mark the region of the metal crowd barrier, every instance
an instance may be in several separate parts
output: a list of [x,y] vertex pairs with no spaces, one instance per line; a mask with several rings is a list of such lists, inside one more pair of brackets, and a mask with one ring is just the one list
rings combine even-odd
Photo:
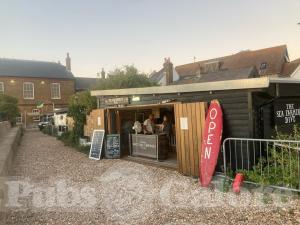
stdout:
[[[237,138],[226,138],[223,142],[222,150],[223,154],[223,160],[221,160],[221,169],[224,173],[226,177],[230,177],[231,173],[238,171],[244,171],[247,175],[247,172],[254,171],[256,176],[258,176],[262,184],[265,178],[275,180],[275,184],[269,183],[267,185],[282,189],[291,190],[300,192],[300,141],[290,140],[257,139]],[[249,182],[252,183],[259,183],[257,182]]]

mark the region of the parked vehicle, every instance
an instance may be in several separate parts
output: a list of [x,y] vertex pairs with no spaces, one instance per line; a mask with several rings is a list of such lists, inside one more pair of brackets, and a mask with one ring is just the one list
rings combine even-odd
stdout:
[[67,123],[67,115],[68,109],[66,108],[62,108],[60,109],[56,109],[54,110],[54,114],[53,119],[54,125],[58,130],[58,136],[62,136],[60,135],[68,130]]
[[53,115],[42,115],[40,119],[40,122],[38,124],[39,129],[42,130],[48,125],[53,125]]

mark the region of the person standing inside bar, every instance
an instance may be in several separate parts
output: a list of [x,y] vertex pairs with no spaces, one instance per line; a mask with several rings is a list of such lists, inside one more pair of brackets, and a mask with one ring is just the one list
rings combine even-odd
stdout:
[[145,120],[143,124],[144,132],[144,134],[154,134],[155,128],[154,119],[154,115],[152,114],[150,114],[148,119]]
[[168,154],[168,152],[172,150],[171,143],[172,128],[172,124],[169,120],[167,116],[165,115],[163,118],[163,122],[161,127],[162,133],[165,133],[167,137],[168,143],[168,145],[165,150],[166,150],[166,154]]
[[162,132],[167,134],[168,136],[168,138],[170,138],[172,133],[172,125],[167,116],[165,115],[163,118],[162,128]]

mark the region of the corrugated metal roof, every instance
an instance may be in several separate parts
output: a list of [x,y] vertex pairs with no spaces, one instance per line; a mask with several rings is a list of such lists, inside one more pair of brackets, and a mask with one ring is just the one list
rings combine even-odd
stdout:
[[0,78],[1,76],[20,77],[33,77],[50,78],[73,79],[74,79],[74,77],[72,73],[66,70],[65,66],[61,65],[62,64],[52,62],[48,62],[29,60],[10,59],[6,59],[2,58],[1,60],[0,58]]
[[183,84],[164,86],[159,86],[140,88],[119,89],[107,90],[97,90],[91,91],[91,96],[122,96],[131,95],[152,94],[156,94],[179,93],[195,92],[206,91],[210,91],[229,90],[250,89],[265,88],[269,87],[270,79],[269,77],[263,77],[259,78],[243,79],[235,80],[231,80],[211,82],[197,83],[187,84]]

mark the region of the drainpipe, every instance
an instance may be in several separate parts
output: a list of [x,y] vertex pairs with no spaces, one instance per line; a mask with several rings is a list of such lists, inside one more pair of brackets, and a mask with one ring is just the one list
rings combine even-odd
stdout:
[[277,82],[275,85],[275,94],[276,98],[279,97],[280,97],[279,85]]

